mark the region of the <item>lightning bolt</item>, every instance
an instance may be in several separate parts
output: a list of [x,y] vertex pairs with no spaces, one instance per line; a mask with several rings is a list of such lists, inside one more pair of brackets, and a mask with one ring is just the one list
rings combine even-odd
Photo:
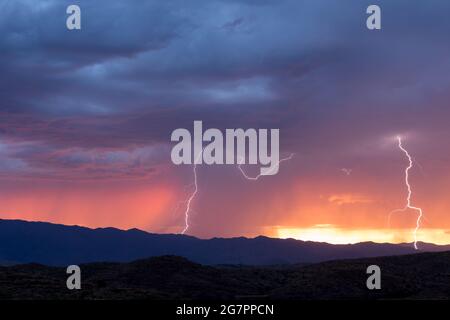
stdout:
[[413,232],[414,240],[414,247],[416,250],[418,249],[417,244],[417,233],[420,227],[421,220],[423,216],[423,212],[421,208],[413,206],[411,203],[412,191],[411,186],[409,180],[409,171],[413,166],[413,162],[412,158],[407,150],[403,146],[401,137],[397,135],[398,145],[400,149],[406,156],[408,160],[408,165],[405,169],[404,174],[405,172],[405,183],[407,187],[407,193],[406,204],[404,208],[392,211],[389,215],[389,224],[390,220],[392,214],[396,212],[402,212],[410,209],[418,212],[418,214],[416,222],[416,226]]
[[[189,228],[189,214],[191,211],[191,205],[198,192],[197,166],[197,163],[201,156],[202,156],[203,150],[198,154],[198,155],[193,165],[194,186],[194,190],[193,191],[189,197],[186,202],[186,208],[184,213],[185,219],[185,226],[183,230],[182,229],[181,234],[185,234]],[[246,174],[241,167],[243,163],[242,159],[238,164],[238,168],[246,179],[251,180],[258,180],[261,176],[261,174],[255,177],[251,177]],[[285,161],[292,159],[294,155],[294,153],[293,152],[290,156],[279,160],[278,165],[282,162]]]
[[191,204],[198,192],[197,167],[197,163],[201,156],[202,156],[203,150],[204,149],[202,149],[197,156],[196,160],[194,162],[193,167],[194,185],[194,189],[192,193],[189,197],[186,202],[186,208],[184,213],[185,219],[185,227],[182,231],[181,234],[185,234],[189,228],[189,214],[191,210]]
[[[242,156],[238,164],[238,168],[242,174],[247,180],[251,180],[255,181],[259,179],[262,175],[263,174],[256,175],[258,176],[252,177],[248,176],[242,168],[242,164],[244,163]],[[286,161],[292,159],[294,155],[294,153],[291,153],[288,157],[281,159],[278,162],[278,166],[281,162]],[[270,169],[268,172],[268,173],[272,172],[275,168],[274,166],[271,171]]]

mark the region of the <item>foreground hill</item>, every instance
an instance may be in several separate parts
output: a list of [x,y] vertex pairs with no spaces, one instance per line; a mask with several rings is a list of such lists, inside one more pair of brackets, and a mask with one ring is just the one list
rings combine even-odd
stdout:
[[[129,262],[135,260],[154,256],[169,255],[181,256],[198,263],[214,265],[221,264],[268,265],[277,264],[306,263],[315,263],[330,260],[408,254],[416,252],[410,244],[379,244],[366,242],[352,245],[334,245],[323,243],[307,242],[290,239],[278,239],[263,237],[251,238],[216,238],[205,240],[185,235],[163,234],[153,234],[135,229],[125,231],[113,228],[93,229],[75,226],[69,226],[38,222],[30,222],[15,220],[0,220],[0,264],[6,265],[26,263],[37,263],[56,266],[66,266],[70,264],[77,264],[102,261],[107,262]],[[422,251],[439,251],[450,250],[450,246],[439,246],[422,243],[418,245]]]
[[[216,300],[235,299],[241,300],[248,298],[287,300],[344,299],[450,299],[450,252],[441,252],[387,257],[334,261],[305,266],[274,267],[208,266],[197,264],[176,256],[163,256],[127,263],[97,263],[82,265],[82,290],[69,291],[66,287],[66,269],[61,267],[49,267],[35,264],[0,267],[0,299],[163,299],[167,300],[180,299],[212,299]],[[381,266],[381,290],[369,291],[366,287],[366,267],[373,264]]]

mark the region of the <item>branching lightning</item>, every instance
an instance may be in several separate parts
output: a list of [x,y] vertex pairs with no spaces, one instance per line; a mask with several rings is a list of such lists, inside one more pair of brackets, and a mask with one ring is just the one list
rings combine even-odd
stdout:
[[409,171],[413,166],[413,162],[412,158],[407,150],[403,146],[401,137],[397,135],[398,145],[400,149],[406,156],[408,160],[408,165],[405,169],[405,183],[407,187],[407,191],[406,204],[404,208],[392,211],[389,215],[389,221],[390,223],[390,218],[393,213],[398,212],[402,212],[410,209],[418,212],[418,214],[416,222],[416,226],[413,232],[414,238],[414,247],[416,250],[418,249],[417,244],[417,233],[420,227],[421,220],[423,216],[423,212],[421,208],[416,207],[411,204],[412,190],[409,180]]
[[[197,157],[196,161],[194,161],[193,168],[194,184],[194,189],[190,196],[189,197],[186,202],[186,208],[184,212],[185,220],[185,226],[183,230],[182,229],[181,234],[185,234],[189,228],[189,215],[192,210],[191,209],[192,202],[196,196],[198,192],[197,166],[197,163],[203,153],[203,149]],[[241,167],[243,163],[242,159],[238,164],[238,168],[246,179],[251,180],[258,180],[261,176],[261,174],[255,177],[251,177],[247,175]],[[278,165],[282,162],[293,158],[294,154],[292,153],[290,156],[279,160]]]
[[[238,168],[242,174],[247,180],[251,180],[255,181],[259,179],[262,175],[263,174],[258,174],[257,176],[253,177],[248,176],[242,168],[243,160],[245,160],[241,158],[238,165]],[[294,152],[287,157],[279,160],[277,165],[279,165],[281,162],[289,160],[293,158],[294,154]],[[269,172],[269,173],[273,171],[276,167],[273,167],[272,170],[267,171]]]
[[197,163],[203,153],[203,149],[198,155],[193,165],[194,185],[194,189],[192,193],[186,202],[186,208],[184,213],[185,219],[185,228],[182,230],[181,234],[185,234],[189,228],[189,214],[191,210],[191,204],[196,195],[198,191],[197,174]]

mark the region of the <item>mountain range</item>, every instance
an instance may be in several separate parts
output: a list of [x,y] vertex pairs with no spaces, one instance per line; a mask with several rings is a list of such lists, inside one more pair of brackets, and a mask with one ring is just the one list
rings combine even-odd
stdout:
[[[103,228],[91,229],[86,227],[61,225],[42,222],[30,222],[19,220],[0,220],[0,264],[5,265],[36,263],[52,266],[60,266],[96,262],[129,262],[139,259],[165,255],[176,255],[197,263],[209,265],[254,265],[309,264],[332,260],[411,254],[417,252],[410,243],[398,244],[364,242],[355,244],[337,245],[325,243],[263,237],[249,238],[245,237],[201,239],[192,236],[176,234],[154,234],[136,229],[124,230],[112,228]],[[441,246],[427,243],[419,243],[420,252],[434,252],[450,250],[450,245]]]

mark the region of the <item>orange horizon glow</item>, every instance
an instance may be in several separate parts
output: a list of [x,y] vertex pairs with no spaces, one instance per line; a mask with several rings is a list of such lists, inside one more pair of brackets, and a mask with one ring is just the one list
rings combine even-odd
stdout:
[[[276,230],[277,237],[284,239],[290,238],[298,240],[306,241],[323,242],[333,244],[353,244],[361,242],[390,243],[396,244],[403,243],[411,243],[414,241],[413,234],[413,229],[397,229],[348,229],[336,227],[332,225],[318,225],[308,228],[292,228],[278,227]],[[450,244],[450,230],[433,228],[423,228],[419,230],[418,235],[420,242],[432,243],[440,245],[445,245]]]
[[[339,227],[329,224],[320,224],[310,227],[292,227],[270,226],[264,227],[260,233],[230,235],[229,238],[242,236],[250,238],[253,238],[259,235],[282,239],[290,239],[326,243],[339,245],[348,244],[354,244],[363,242],[386,243],[396,244],[413,242],[413,232],[411,228],[401,228],[390,229],[386,228],[374,229],[352,229]],[[49,221],[44,219],[34,219],[29,216],[24,216],[2,215],[0,219],[23,220],[33,222],[45,222],[64,225],[85,227],[94,229],[99,228],[112,227],[123,230],[135,228],[152,233],[162,233],[179,234],[182,226],[175,226],[167,228],[162,232],[156,232],[142,228],[131,223],[121,223],[112,225],[101,223],[93,223],[86,221],[88,223],[81,223],[74,220],[68,221],[62,221],[61,219]],[[450,245],[450,230],[446,229],[432,228],[422,228],[418,234],[420,241],[418,242],[430,243],[438,245]],[[197,237],[203,239],[209,239],[212,237]]]
[[[371,241],[379,243],[412,243],[416,214],[410,211],[394,213],[388,225],[388,216],[391,211],[404,205],[405,195],[402,172],[402,166],[392,174],[392,180],[373,177],[355,171],[350,177],[337,171],[336,176],[312,177],[305,176],[303,180],[289,181],[290,173],[296,171],[295,163],[291,162],[277,176],[261,180],[256,183],[245,181],[235,167],[209,171],[202,166],[199,171],[199,193],[193,204],[188,235],[204,239],[216,237],[254,237],[260,235],[277,238],[291,238],[300,240],[341,244]],[[172,180],[166,177],[156,176],[147,180],[131,181],[57,182],[41,180],[19,181],[8,181],[8,188],[0,192],[0,219],[18,219],[97,228],[112,227],[125,230],[134,228],[153,233],[180,233],[184,227],[184,203],[190,192],[192,175],[190,167],[179,168],[181,174]],[[444,184],[437,189],[435,180],[426,180],[416,173],[414,179],[417,192],[413,199],[424,209],[425,217],[417,238],[420,243],[450,244],[450,218],[447,213],[450,209],[445,192],[448,186]],[[221,181],[217,186],[211,187],[211,181]]]
[[130,193],[119,190],[105,192],[101,190],[61,192],[56,192],[42,191],[16,197],[6,197],[0,200],[2,204],[0,219],[35,221],[69,225],[77,225],[92,228],[114,227],[125,230],[135,228],[146,230],[163,218],[166,209],[173,201],[173,194],[171,190],[159,187],[149,187],[145,189],[137,189]]

